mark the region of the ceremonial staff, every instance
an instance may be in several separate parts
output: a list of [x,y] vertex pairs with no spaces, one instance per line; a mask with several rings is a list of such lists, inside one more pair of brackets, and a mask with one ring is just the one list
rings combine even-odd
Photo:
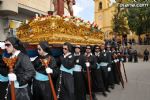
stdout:
[[89,90],[90,100],[92,100],[92,93],[91,88],[91,84],[90,71],[89,69],[90,65],[88,58],[87,56],[86,67],[87,74],[88,82],[88,86]]
[[[125,68],[123,61],[121,61],[123,66],[124,73],[126,81],[127,83],[128,81]],[[123,57],[123,55],[120,56]]]
[[117,67],[120,77],[122,86],[124,89],[124,82],[121,71],[120,67],[120,63],[118,58],[117,64],[116,62],[117,66]]
[[118,74],[119,74],[119,77],[121,81],[122,86],[124,89],[124,83],[122,75],[119,64],[119,59],[115,59],[117,58],[117,55],[113,55],[114,60],[115,58],[114,62],[116,66]]
[[127,83],[128,81],[125,68],[124,65],[123,61],[122,64],[123,66],[125,77]]
[[[53,83],[50,73],[47,73],[48,75],[50,85],[54,99],[54,100],[58,100],[56,94]],[[45,65],[45,69],[48,68],[48,65],[50,61],[50,57],[47,59],[41,59],[42,64]]]
[[[17,57],[12,58],[8,58],[4,57],[3,60],[7,65],[9,68],[9,74],[13,74],[13,68],[16,62],[17,58]],[[11,81],[10,79],[10,84],[11,96],[11,100],[16,100],[15,92],[14,81]]]

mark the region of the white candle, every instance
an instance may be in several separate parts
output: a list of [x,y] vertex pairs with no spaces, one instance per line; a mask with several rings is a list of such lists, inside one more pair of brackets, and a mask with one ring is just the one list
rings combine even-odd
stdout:
[[38,14],[35,14],[35,17],[38,18]]

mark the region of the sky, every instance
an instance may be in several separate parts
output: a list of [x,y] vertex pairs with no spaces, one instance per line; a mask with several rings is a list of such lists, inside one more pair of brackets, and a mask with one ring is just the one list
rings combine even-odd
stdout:
[[[86,21],[90,21],[92,23],[94,20],[94,0],[74,0],[76,1],[76,5],[73,6],[74,11],[74,15],[83,19]],[[111,2],[115,2],[115,0],[111,0]]]

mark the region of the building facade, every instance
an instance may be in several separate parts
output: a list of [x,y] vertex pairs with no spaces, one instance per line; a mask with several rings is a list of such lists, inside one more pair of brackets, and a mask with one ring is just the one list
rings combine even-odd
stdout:
[[112,32],[112,20],[114,16],[116,6],[114,5],[116,4],[110,5],[110,2],[111,4],[110,0],[94,0],[95,4],[95,12],[94,13],[96,14],[94,16],[96,17],[94,18],[97,25],[98,23],[99,28],[101,28],[103,32],[107,34],[111,32]]
[[21,23],[26,21],[26,20],[34,18],[36,14],[37,15],[39,16],[51,14],[52,15],[58,15],[63,16],[65,13],[65,15],[69,15],[68,9],[67,2],[66,0],[0,0],[0,41],[3,41],[7,38],[5,37],[14,36],[16,35],[16,30],[21,24]]
[[50,10],[53,10],[53,8],[51,0],[0,0],[0,36],[1,34],[0,39],[0,41],[4,41],[6,38],[7,37],[16,35],[16,28],[18,28],[22,22],[26,20],[26,19],[30,19],[35,17],[35,14],[43,15],[47,15]]

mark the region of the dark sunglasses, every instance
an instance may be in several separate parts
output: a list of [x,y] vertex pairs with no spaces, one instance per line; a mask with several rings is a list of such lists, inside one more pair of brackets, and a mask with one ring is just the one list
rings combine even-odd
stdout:
[[41,49],[39,48],[36,49],[39,51],[41,51]]
[[79,49],[81,48],[79,47],[74,47]]
[[67,48],[63,48],[63,50],[69,50]]
[[85,48],[88,49],[92,49],[89,47]]
[[12,45],[10,44],[5,44],[6,47],[10,47]]

